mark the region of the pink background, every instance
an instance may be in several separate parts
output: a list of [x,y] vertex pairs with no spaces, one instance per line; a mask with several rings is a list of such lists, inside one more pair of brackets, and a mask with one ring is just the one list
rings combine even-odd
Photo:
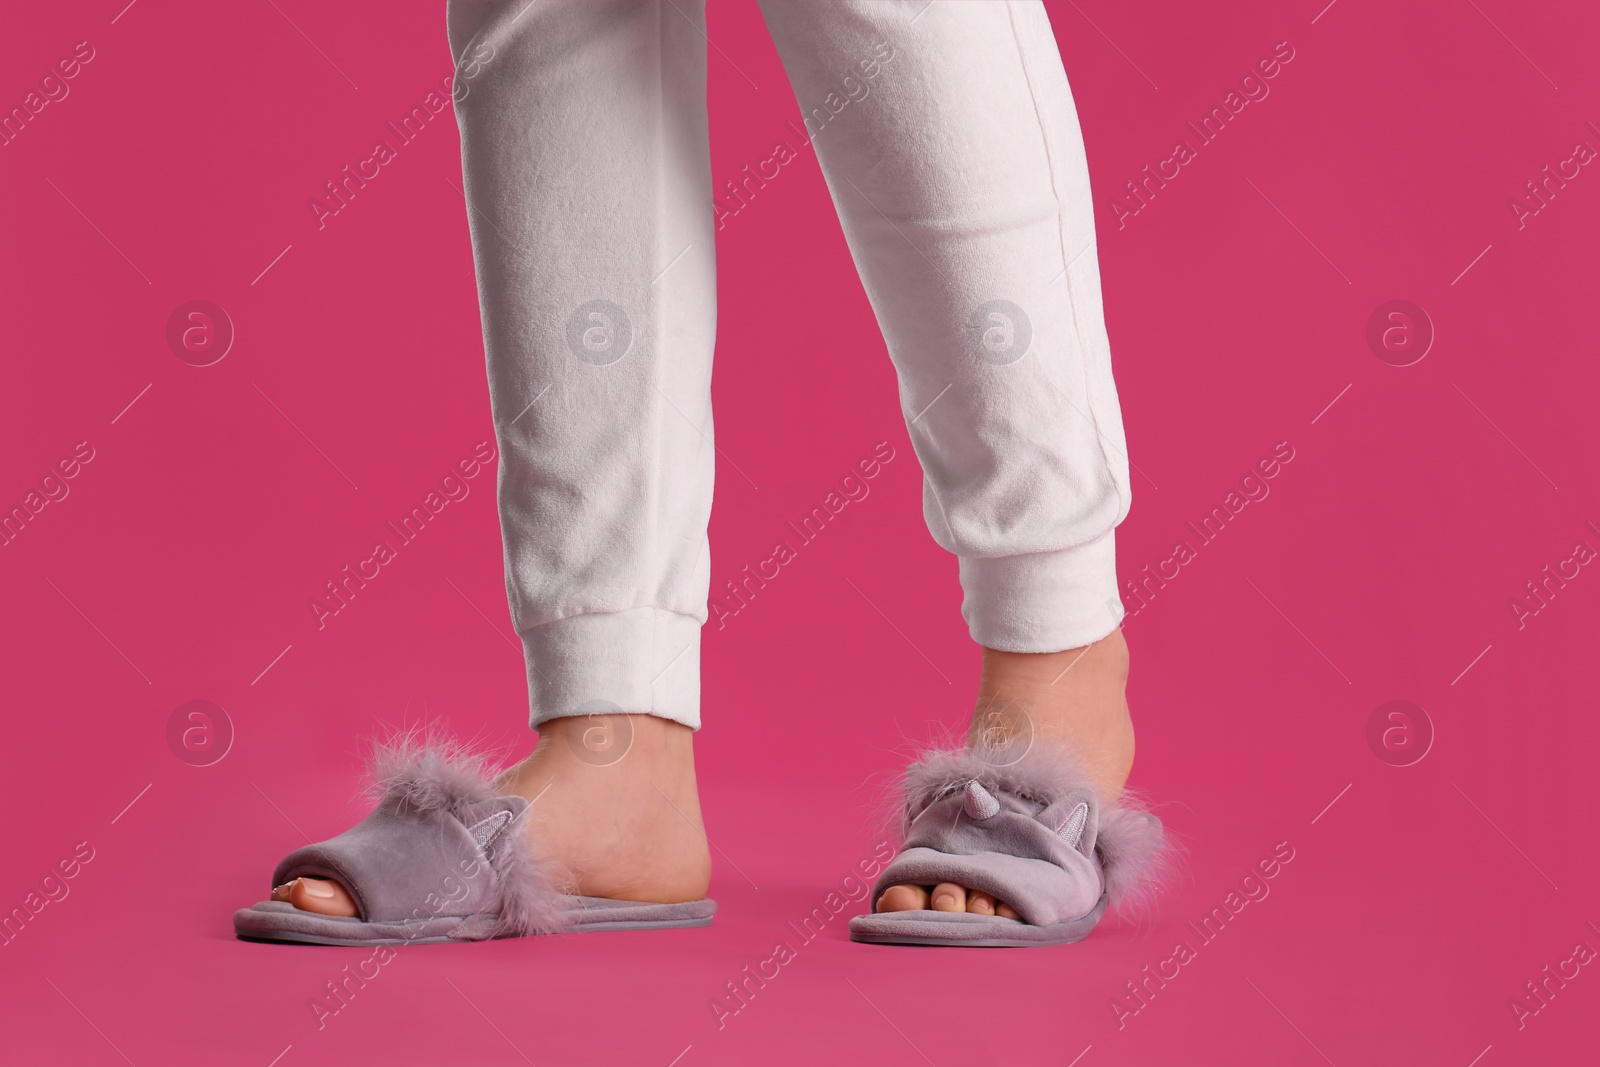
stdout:
[[[1520,1026],[1509,1002],[1583,943],[1600,950],[1594,759],[1600,574],[1586,566],[1520,628],[1509,601],[1581,542],[1600,550],[1592,316],[1600,178],[1581,168],[1522,229],[1508,202],[1581,141],[1600,148],[1599,17],[1591,5],[1432,2],[1049,4],[1090,149],[1109,322],[1135,473],[1135,506],[1118,539],[1122,577],[1138,578],[1281,441],[1296,458],[1129,623],[1141,786],[1188,849],[1187,869],[1154,918],[1106,922],[1079,946],[1012,953],[862,947],[846,941],[847,909],[720,1029],[709,1005],[874,849],[876,800],[913,747],[965,723],[978,666],[959,616],[955,564],[928,539],[890,368],[809,149],[722,231],[715,585],[755,559],[880,439],[900,450],[871,491],[704,647],[705,721],[698,748],[721,912],[711,929],[406,949],[320,1031],[308,1002],[366,951],[247,945],[232,938],[230,912],[262,897],[277,857],[355,820],[359,740],[382,724],[443,716],[455,730],[526,750],[525,686],[504,600],[498,524],[485,477],[319,632],[307,602],[491,431],[454,121],[444,113],[320,232],[307,201],[450,73],[442,5],[97,1],[16,7],[0,35],[0,104],[9,109],[82,40],[95,56],[0,155],[1,507],[12,508],[81,440],[94,457],[0,554],[8,819],[0,907],[12,909],[81,841],[94,857],[0,953],[0,1059],[7,1063],[617,1063],[1254,1064],[1539,1064],[1594,1057],[1600,968],[1585,966]],[[768,154],[799,111],[753,5],[714,0],[710,11],[713,169],[719,183]],[[1296,56],[1227,129],[1119,231],[1111,199],[1283,40]],[[1135,1015],[1123,985],[1158,961],[1280,841],[1295,859]],[[167,317],[192,298],[221,304],[238,332],[226,359],[195,368],[167,348]],[[1368,316],[1394,298],[1425,308],[1438,337],[1421,363],[1389,366],[1365,342]],[[237,734],[220,763],[188,766],[167,746],[168,717],[193,698],[220,704]],[[1368,745],[1368,717],[1391,698],[1420,704],[1437,735],[1420,763],[1392,767]]]

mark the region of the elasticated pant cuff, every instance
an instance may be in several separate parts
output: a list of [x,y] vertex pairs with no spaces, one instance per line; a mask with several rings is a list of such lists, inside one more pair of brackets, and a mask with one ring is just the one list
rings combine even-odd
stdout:
[[965,593],[962,610],[974,640],[986,647],[1010,652],[1045,653],[1086,646],[1105,637],[1117,628],[1124,613],[1117,590],[1113,530],[1094,540],[1065,550],[991,558],[960,558],[960,579]]
[[523,633],[530,697],[530,725],[537,729],[540,723],[555,718],[590,714],[647,713],[700,729],[700,621],[691,616],[653,608],[638,608],[618,612],[585,614],[568,617]]

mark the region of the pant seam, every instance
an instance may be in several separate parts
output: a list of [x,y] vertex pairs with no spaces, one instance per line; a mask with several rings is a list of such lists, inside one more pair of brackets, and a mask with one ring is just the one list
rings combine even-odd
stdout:
[[555,624],[576,618],[592,616],[617,615],[646,610],[661,614],[681,616],[703,625],[703,621],[692,612],[663,607],[653,604],[638,604],[625,607],[580,610],[542,620],[534,625],[513,631],[520,636],[526,635]]
[[[663,110],[666,93],[665,70],[667,42],[661,3],[652,5],[656,22],[654,118],[651,149],[655,163],[652,190],[656,203],[649,270],[653,272],[660,257],[665,214],[661,209],[663,176],[660,162],[664,156],[662,139],[664,121]],[[650,364],[643,370],[655,396],[651,400],[651,413],[659,438],[666,426],[663,408],[664,394],[655,379],[661,363],[659,348],[671,332],[661,317],[669,313],[669,301],[658,300],[653,284],[645,289],[646,321],[650,326]],[[658,575],[660,535],[665,524],[662,520],[661,467],[662,441],[649,451],[650,471],[647,483],[651,497],[649,513],[653,527],[652,535],[646,539],[648,564],[644,574]],[[650,652],[648,662],[654,665],[659,655],[656,634],[657,627],[653,623],[650,629]],[[653,681],[648,687],[648,698],[652,713],[658,708]]]
[[[1116,479],[1106,449],[1106,440],[1097,413],[1097,393],[1092,384],[1089,363],[1094,355],[1084,334],[1080,301],[1071,273],[1066,240],[1066,214],[1059,191],[1057,162],[1052,151],[1049,130],[1040,109],[1034,74],[1017,26],[1015,0],[1007,0],[1007,14],[1024,81],[1028,89],[1050,177],[1050,186],[1058,221],[1058,243],[1063,264],[1064,280],[1068,288],[1068,305],[1074,333],[1082,359],[1081,372],[1084,393],[1089,411],[1086,413],[1102,463],[1102,472],[1119,501],[1118,513],[1122,513],[1121,500],[1124,494]],[[1095,240],[1091,190],[1089,246],[1094,248]],[[1112,529],[1118,524],[1113,520]]]

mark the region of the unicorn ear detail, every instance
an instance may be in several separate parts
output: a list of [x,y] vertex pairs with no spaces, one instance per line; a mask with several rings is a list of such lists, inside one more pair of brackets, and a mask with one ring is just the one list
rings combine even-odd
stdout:
[[1045,827],[1058,835],[1064,843],[1086,855],[1091,854],[1097,845],[1100,810],[1092,793],[1085,788],[1077,788],[1058,798],[1037,815],[1038,821]]
[[513,820],[511,811],[499,811],[475,823],[466,829],[486,855],[490,853],[498,839]]
[[1065,842],[1070,847],[1077,848],[1087,823],[1089,811],[1087,803],[1081,801],[1072,809],[1065,822],[1056,832]]
[[973,821],[985,821],[997,815],[1001,809],[999,802],[977,779],[972,779],[966,785],[963,807],[964,813]]

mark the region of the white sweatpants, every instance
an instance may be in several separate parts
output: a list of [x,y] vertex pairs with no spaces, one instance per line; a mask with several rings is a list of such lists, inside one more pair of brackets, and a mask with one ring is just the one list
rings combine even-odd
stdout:
[[[653,714],[699,728],[699,632],[708,615],[708,527],[715,462],[709,388],[715,327],[714,236],[717,218],[708,153],[704,0],[512,0],[504,3],[451,1],[448,12],[467,202],[501,465],[498,488],[510,609],[526,651],[532,722],[607,709]],[[1043,5],[1025,0],[805,2],[766,0],[760,6],[784,64],[899,379],[900,401],[924,476],[924,518],[936,542],[959,557],[964,615],[974,641],[1001,651],[1045,652],[1086,645],[1112,632],[1120,622],[1112,534],[1130,506],[1128,465],[1103,316],[1088,171],[1073,101]]]

